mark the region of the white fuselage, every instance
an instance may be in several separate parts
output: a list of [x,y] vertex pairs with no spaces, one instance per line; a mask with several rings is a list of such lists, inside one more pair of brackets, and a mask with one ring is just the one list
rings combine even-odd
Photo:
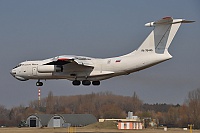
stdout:
[[[141,54],[137,54],[137,51],[135,55],[134,52],[130,55],[126,55],[112,58],[98,59],[100,58],[94,58],[86,57],[90,59],[90,62],[94,67],[90,69],[83,67],[77,65],[77,67],[71,66],[70,64],[66,65],[64,65],[64,71],[62,72],[58,71],[58,72],[51,70],[51,66],[49,68],[45,66],[46,71],[40,71],[41,67],[39,69],[39,66],[41,66],[50,59],[45,60],[31,61],[27,61],[20,63],[20,65],[12,70],[11,72],[14,77],[20,80],[37,79],[63,79],[74,80],[75,78],[81,81],[87,79],[92,81],[101,80],[107,79],[115,76],[124,75],[130,74],[130,73],[144,69],[159,63],[167,60],[171,58],[171,57],[168,53],[167,57],[166,54],[154,54],[156,53],[148,54],[145,53]],[[76,74],[76,76],[73,75]]]

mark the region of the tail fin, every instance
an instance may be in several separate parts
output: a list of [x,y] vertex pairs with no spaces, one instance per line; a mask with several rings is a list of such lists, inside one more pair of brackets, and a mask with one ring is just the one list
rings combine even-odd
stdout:
[[155,53],[160,54],[164,54],[166,51],[168,54],[168,49],[175,35],[179,28],[182,23],[190,23],[195,21],[189,21],[182,19],[174,19],[170,17],[164,17],[166,18],[162,18],[162,19],[155,22],[151,22],[144,25],[146,26],[149,27],[154,27],[153,31],[152,31],[142,44],[137,50],[137,52],[144,52],[148,53],[156,51],[155,52]]

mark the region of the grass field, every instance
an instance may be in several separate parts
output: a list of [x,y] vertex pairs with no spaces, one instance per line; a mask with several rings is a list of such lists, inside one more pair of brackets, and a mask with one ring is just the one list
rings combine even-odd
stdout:
[[[0,133],[77,133],[98,133],[190,133],[190,131],[189,130],[185,131],[183,129],[173,128],[169,128],[168,131],[164,131],[164,129],[163,128],[157,129],[152,129],[134,130],[118,130],[117,127],[117,123],[113,122],[106,122],[100,123],[99,122],[83,127],[79,127],[73,128],[75,127],[69,128],[45,128],[47,127],[43,128],[19,128],[15,127],[11,128],[0,128]],[[193,133],[200,133],[200,130],[193,130]]]
[[[163,129],[152,129],[134,130],[126,130],[110,129],[92,128],[79,127],[74,129],[69,130],[66,128],[34,128],[0,128],[0,133],[70,133],[68,132],[72,133],[73,131],[79,133],[83,132],[84,133],[89,132],[98,133],[102,132],[103,133],[116,133],[114,132],[120,133],[118,132],[125,133],[190,133],[190,131],[189,130],[185,131],[181,129],[177,129],[171,128],[173,129],[168,129],[168,131],[164,131]],[[200,133],[200,130],[193,130],[193,133]]]

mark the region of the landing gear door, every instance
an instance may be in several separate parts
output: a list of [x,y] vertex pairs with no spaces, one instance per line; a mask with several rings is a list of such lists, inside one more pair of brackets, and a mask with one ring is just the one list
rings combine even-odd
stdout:
[[33,66],[32,71],[33,76],[36,76],[37,74],[37,69],[38,68],[34,67]]

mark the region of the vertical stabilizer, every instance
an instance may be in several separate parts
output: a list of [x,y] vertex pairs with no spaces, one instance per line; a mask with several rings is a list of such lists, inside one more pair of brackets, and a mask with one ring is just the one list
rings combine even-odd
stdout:
[[171,17],[164,17],[166,18],[162,18],[162,19],[155,22],[152,22],[145,24],[145,26],[150,27],[154,27],[153,31],[152,31],[142,44],[137,50],[137,52],[150,53],[154,52],[155,53],[159,54],[163,54],[167,53],[168,55],[168,49],[173,39],[179,28],[182,22],[183,23],[190,23],[195,21],[189,21],[182,19],[174,19]]

